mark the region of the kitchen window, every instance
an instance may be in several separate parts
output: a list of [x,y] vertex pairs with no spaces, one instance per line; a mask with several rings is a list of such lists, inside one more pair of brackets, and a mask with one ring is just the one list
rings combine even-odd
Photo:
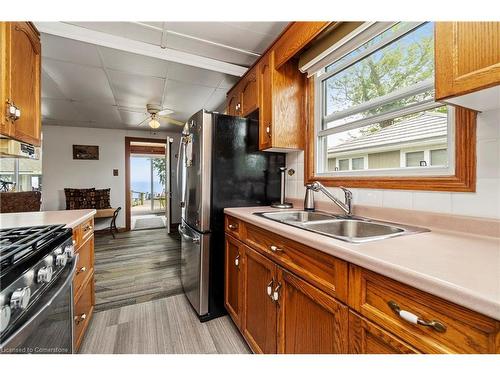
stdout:
[[[334,60],[327,57],[328,64],[312,75],[314,95],[314,135],[312,161],[308,162],[310,180],[320,180],[334,186],[361,179],[388,177],[393,180],[398,177],[416,180],[420,177],[448,176],[452,179],[459,173],[463,173],[461,165],[456,174],[456,152],[455,145],[457,132],[461,140],[464,136],[464,126],[475,126],[475,114],[461,108],[457,110],[434,100],[434,23],[399,22],[395,23],[371,23],[330,53],[338,57]],[[465,124],[456,129],[456,124],[463,119]],[[360,186],[359,181],[352,185]],[[370,186],[367,182],[364,187]]]

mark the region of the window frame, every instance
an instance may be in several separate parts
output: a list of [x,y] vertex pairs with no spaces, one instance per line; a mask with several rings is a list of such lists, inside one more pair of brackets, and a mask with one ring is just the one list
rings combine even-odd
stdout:
[[[315,89],[315,77],[307,78],[306,92],[306,137],[305,160],[305,183],[311,183],[319,180],[324,186],[335,187],[342,186],[356,188],[392,189],[409,190],[445,191],[454,192],[476,192],[476,130],[477,112],[458,106],[454,107],[454,149],[452,153],[454,160],[454,173],[447,175],[419,175],[407,176],[376,175],[366,176],[360,175],[338,176],[327,176],[317,173],[316,160],[316,139],[317,115],[316,108],[317,104]],[[425,169],[431,170],[432,166]]]
[[[383,170],[378,173],[372,173],[368,175],[361,173],[350,173],[346,175],[337,171],[335,175],[330,175],[318,172],[317,158],[320,154],[315,148],[321,147],[318,136],[318,128],[322,131],[323,113],[322,109],[317,107],[323,104],[314,98],[324,98],[321,94],[322,85],[316,85],[317,75],[313,75],[307,79],[306,91],[307,91],[306,109],[307,115],[306,130],[305,183],[310,183],[314,181],[320,181],[326,186],[343,186],[357,188],[397,189],[408,190],[453,191],[474,192],[476,188],[476,126],[477,112],[460,107],[454,107],[449,122],[449,130],[452,129],[453,133],[451,137],[453,144],[448,144],[451,168],[445,174],[442,166],[438,167],[429,166],[425,168],[426,173],[421,173],[425,170],[420,167],[412,168],[419,170],[418,174],[412,173],[392,175]],[[327,74],[322,80],[330,78],[332,74]],[[399,173],[405,170],[401,168],[397,168]]]

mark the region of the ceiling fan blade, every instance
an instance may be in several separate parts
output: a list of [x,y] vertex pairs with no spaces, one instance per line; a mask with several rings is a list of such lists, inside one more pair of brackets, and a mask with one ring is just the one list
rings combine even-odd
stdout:
[[136,126],[140,126],[144,124],[145,122],[146,124],[146,121],[150,120],[150,117],[147,117]]
[[163,108],[157,112],[157,115],[162,116],[172,114],[174,111],[168,108]]
[[157,116],[160,118],[163,120],[164,120],[169,123],[180,126],[184,126],[185,122],[179,121],[163,115],[164,116]]

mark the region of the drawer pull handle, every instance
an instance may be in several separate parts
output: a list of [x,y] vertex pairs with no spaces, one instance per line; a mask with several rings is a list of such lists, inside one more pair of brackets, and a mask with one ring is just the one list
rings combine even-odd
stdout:
[[230,230],[237,230],[238,228],[238,224],[229,224],[228,227]]
[[270,298],[274,301],[273,297],[272,296],[273,293],[272,288],[274,281],[274,279],[270,281],[267,286],[267,293]]
[[234,263],[236,267],[239,267],[239,261],[240,255],[237,255],[235,259]]
[[410,312],[405,310],[401,310],[400,306],[394,301],[389,301],[388,303],[389,307],[393,310],[393,312],[403,319],[413,324],[425,326],[433,328],[436,331],[442,333],[446,331],[447,329],[446,325],[440,322],[435,320],[427,321]]
[[77,324],[78,324],[84,321],[87,317],[88,316],[84,313],[85,314],[78,315],[74,317],[74,319],[76,323]]
[[282,251],[282,249],[274,245],[271,245],[270,248],[270,250],[274,252],[278,252]]
[[90,225],[88,225],[84,228],[84,232],[86,232],[92,229],[92,226]]
[[85,272],[86,272],[87,268],[86,270],[86,267],[81,267],[81,268],[77,270],[77,274],[79,274]]

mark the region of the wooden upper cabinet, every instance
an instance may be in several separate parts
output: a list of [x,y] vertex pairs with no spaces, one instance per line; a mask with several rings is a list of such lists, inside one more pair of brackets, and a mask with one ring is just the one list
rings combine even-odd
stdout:
[[285,354],[325,354],[348,353],[348,308],[330,296],[290,273],[279,268],[278,275],[279,297],[277,301],[278,305],[278,330],[279,334],[278,343],[278,352]]
[[349,354],[414,354],[419,353],[414,348],[365,319],[352,312],[349,312]]
[[2,134],[21,141],[39,146],[41,135],[40,71],[41,67],[41,46],[39,33],[30,22],[8,22],[1,25],[2,29],[1,33],[2,37],[1,50],[2,60],[2,92],[3,110],[7,113],[9,105],[12,104],[20,110],[20,117],[16,120],[10,120],[2,116]]
[[241,92],[239,91],[239,87],[236,87],[228,94],[227,101],[226,111],[228,115],[236,116],[240,116],[241,112],[240,110],[241,108]]
[[272,134],[273,126],[272,122],[273,114],[272,77],[272,72],[273,68],[272,63],[273,54],[269,53],[263,57],[257,67],[258,72],[259,102],[259,149],[263,150],[272,147]]
[[251,348],[256,353],[264,353],[269,354],[276,353],[277,335],[277,323],[276,304],[268,293],[268,288],[274,289],[276,286],[276,267],[274,263],[251,248],[245,247],[244,294],[244,300],[245,312],[243,316],[242,332]]
[[436,22],[435,27],[435,63],[436,99],[440,100],[466,94],[500,84],[500,22]]
[[240,327],[241,325],[243,309],[243,280],[244,258],[244,245],[230,236],[226,236],[225,245],[225,288],[224,292],[225,298],[225,305],[228,312],[237,326]]
[[241,87],[241,116],[247,116],[258,108],[258,89],[257,74],[255,70],[253,70],[242,80]]

